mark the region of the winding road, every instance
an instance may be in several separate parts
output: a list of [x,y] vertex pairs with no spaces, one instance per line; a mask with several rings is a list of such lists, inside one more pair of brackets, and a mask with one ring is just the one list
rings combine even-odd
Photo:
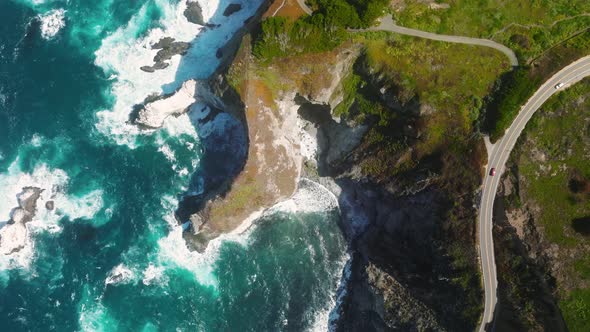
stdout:
[[368,30],[379,31],[387,31],[405,35],[440,41],[489,47],[497,50],[505,54],[509,58],[510,62],[513,67],[518,66],[518,61],[514,52],[509,48],[503,45],[488,39],[483,39],[460,36],[437,34],[409,28],[407,28],[396,25],[391,16],[388,15],[383,17],[379,25],[368,29]]
[[[479,234],[480,254],[485,292],[485,303],[483,316],[479,331],[487,331],[491,330],[497,299],[497,280],[492,229],[493,225],[492,218],[494,201],[498,186],[507,161],[516,142],[526,125],[533,115],[552,95],[590,75],[590,56],[586,56],[567,66],[547,80],[535,93],[521,109],[517,117],[506,131],[504,137],[493,145],[490,149],[489,162],[486,169],[486,176],[484,180],[482,196],[479,214]],[[491,167],[496,169],[496,176],[490,176]],[[559,90],[554,87],[559,83],[565,84]]]
[[[403,27],[396,25],[391,15],[387,15],[380,19],[380,25],[366,29],[349,29],[349,31],[386,31],[411,36],[439,41],[482,46],[495,49],[505,54],[510,59],[510,64],[514,67],[518,66],[518,60],[516,55],[513,50],[501,44],[488,39],[484,39],[452,35],[445,35],[439,34]],[[305,13],[312,15],[313,11],[305,2],[305,0],[296,0]]]

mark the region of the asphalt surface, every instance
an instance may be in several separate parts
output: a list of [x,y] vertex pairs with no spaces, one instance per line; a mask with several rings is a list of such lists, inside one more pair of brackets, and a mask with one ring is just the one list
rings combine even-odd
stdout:
[[[485,293],[485,303],[483,316],[479,331],[489,331],[493,329],[493,321],[494,313],[497,302],[497,280],[492,231],[493,225],[492,218],[494,201],[500,179],[505,169],[505,165],[518,138],[536,110],[554,94],[590,75],[590,55],[574,62],[561,70],[544,83],[527,102],[522,108],[514,121],[506,131],[504,137],[492,146],[486,171],[479,214],[479,234],[480,254]],[[490,176],[491,167],[496,169],[496,176]],[[559,89],[554,88],[559,82],[565,85]]]
[[391,16],[388,15],[381,19],[381,22],[379,26],[371,28],[368,30],[386,31],[417,37],[440,41],[481,46],[493,48],[505,54],[509,59],[512,66],[518,66],[518,61],[514,52],[509,48],[503,45],[487,39],[483,39],[460,36],[447,35],[443,35],[407,28],[396,25]]

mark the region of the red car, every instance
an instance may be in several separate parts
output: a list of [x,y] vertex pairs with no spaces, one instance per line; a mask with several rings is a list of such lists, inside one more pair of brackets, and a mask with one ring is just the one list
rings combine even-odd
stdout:
[[491,176],[495,176],[496,174],[496,169],[495,168],[491,168],[490,173]]

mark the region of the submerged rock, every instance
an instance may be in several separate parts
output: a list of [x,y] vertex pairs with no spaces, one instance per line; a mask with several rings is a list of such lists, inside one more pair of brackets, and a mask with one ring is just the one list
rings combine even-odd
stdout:
[[105,280],[105,285],[114,284],[124,283],[129,281],[134,278],[134,273],[129,268],[122,264],[119,264],[112,269],[109,274]]
[[144,66],[140,67],[141,70],[145,72],[152,73],[156,71],[157,70],[159,70],[167,68],[169,65],[168,63],[164,62],[160,62],[158,63],[157,63],[152,66]]
[[21,193],[17,197],[18,205],[11,213],[10,219],[3,228],[0,229],[0,253],[7,255],[18,251],[25,247],[27,236],[27,229],[25,224],[33,219],[35,214],[37,201],[43,191],[42,189],[34,187],[25,187]]
[[241,10],[242,8],[241,4],[231,3],[233,4],[228,5],[225,10],[224,9],[223,15],[227,17]]

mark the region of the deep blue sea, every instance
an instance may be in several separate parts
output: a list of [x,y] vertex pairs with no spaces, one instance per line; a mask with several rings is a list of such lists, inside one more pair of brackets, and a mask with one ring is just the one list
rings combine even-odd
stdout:
[[[23,187],[34,186],[43,189],[34,220],[27,224],[28,231],[24,248],[17,252],[0,256],[0,331],[282,331],[325,330],[344,263],[347,258],[345,241],[338,227],[339,213],[330,194],[310,184],[290,201],[275,208],[246,233],[227,235],[212,242],[204,254],[188,251],[174,216],[180,196],[188,190],[190,178],[199,169],[203,157],[198,133],[189,115],[168,119],[162,129],[144,132],[127,123],[132,107],[150,94],[173,92],[188,78],[206,79],[217,67],[216,50],[255,12],[261,0],[199,0],[206,20],[221,26],[205,31],[201,27],[187,22],[183,14],[186,3],[176,0],[0,0],[0,227],[4,227]],[[138,70],[141,65],[150,65],[155,52],[149,46],[166,36],[194,43],[186,57],[175,56],[167,69],[151,74]],[[242,10],[227,18],[221,14],[229,3],[242,2]],[[55,202],[54,210],[44,208],[47,201]]]

